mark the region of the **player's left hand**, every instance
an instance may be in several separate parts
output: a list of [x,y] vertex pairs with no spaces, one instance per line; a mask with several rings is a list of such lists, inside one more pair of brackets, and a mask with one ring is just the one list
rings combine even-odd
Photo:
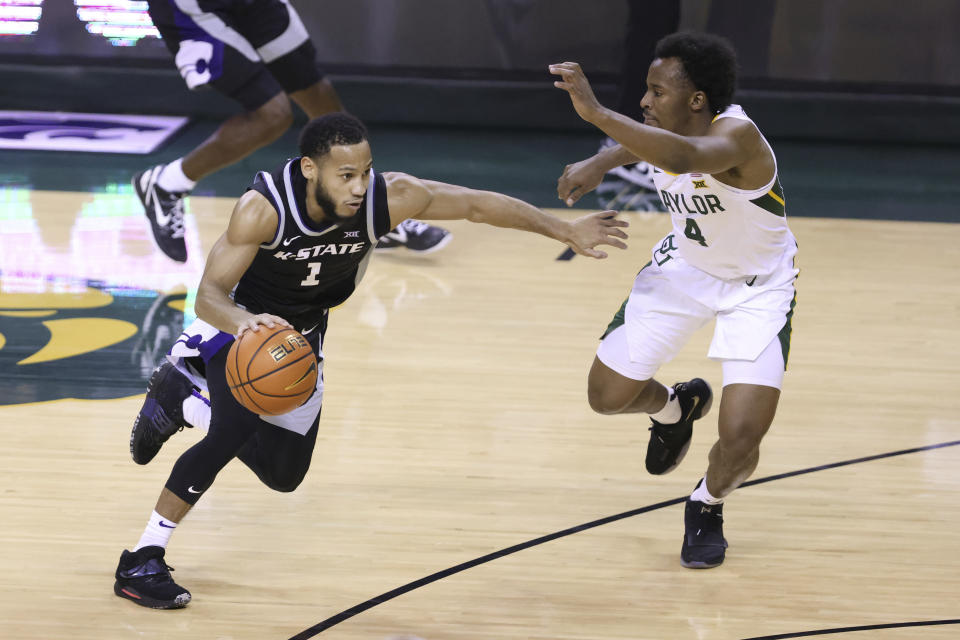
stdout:
[[566,90],[569,94],[574,107],[579,116],[586,121],[591,122],[594,117],[601,112],[603,108],[596,98],[590,84],[578,63],[574,62],[564,62],[551,65],[548,67],[551,74],[560,76],[561,80],[555,81],[553,86]]
[[601,250],[595,249],[596,245],[604,244],[626,250],[627,245],[619,239],[628,239],[628,235],[620,229],[630,225],[627,221],[615,219],[618,212],[609,210],[584,215],[572,221],[572,231],[565,243],[578,254],[599,259],[606,258],[608,254]]

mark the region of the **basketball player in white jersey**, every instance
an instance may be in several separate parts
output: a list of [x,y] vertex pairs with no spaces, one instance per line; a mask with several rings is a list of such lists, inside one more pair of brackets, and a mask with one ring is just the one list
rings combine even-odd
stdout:
[[678,32],[659,41],[642,102],[643,124],[600,106],[579,64],[566,62],[550,66],[550,72],[561,77],[553,84],[569,93],[577,113],[620,144],[566,168],[558,183],[558,196],[569,205],[597,186],[609,168],[641,160],[655,166],[655,183],[673,224],[671,232],[654,246],[650,261],[638,272],[630,295],[604,334],[587,381],[590,406],[601,414],[648,413],[653,421],[646,457],[647,471],[663,475],[677,466],[690,446],[693,422],[706,414],[712,403],[712,388],[700,377],[668,387],[652,378],[660,366],[674,357],[695,331],[715,318],[716,326],[708,357],[722,361],[723,389],[719,412],[719,438],[710,451],[707,472],[686,502],[681,564],[690,568],[711,568],[723,563],[727,544],[722,531],[722,501],[752,474],[758,464],[760,443],[775,416],[788,354],[797,270],[793,267],[797,244],[786,222],[784,199],[773,151],[756,126],[732,100],[736,82],[736,56],[730,44],[717,36]]

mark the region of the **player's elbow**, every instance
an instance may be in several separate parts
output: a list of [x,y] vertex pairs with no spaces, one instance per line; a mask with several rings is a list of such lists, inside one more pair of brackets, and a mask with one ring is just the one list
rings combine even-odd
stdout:
[[487,212],[481,208],[469,207],[465,211],[463,218],[471,222],[483,224],[488,222]]
[[197,317],[202,319],[206,317],[209,317],[212,310],[211,306],[206,296],[203,295],[199,290],[194,305],[194,309]]
[[216,306],[217,291],[210,285],[202,281],[198,287],[196,298],[194,304],[194,310],[198,318],[208,320],[214,317]]

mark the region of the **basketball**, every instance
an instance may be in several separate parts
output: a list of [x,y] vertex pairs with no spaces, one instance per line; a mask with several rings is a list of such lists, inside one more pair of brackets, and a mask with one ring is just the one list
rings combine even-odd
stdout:
[[279,415],[289,412],[304,403],[314,391],[317,382],[318,370],[316,357],[307,340],[295,330],[283,327],[268,328],[262,325],[258,331],[245,331],[231,346],[227,356],[226,377],[231,393],[242,406],[259,415]]

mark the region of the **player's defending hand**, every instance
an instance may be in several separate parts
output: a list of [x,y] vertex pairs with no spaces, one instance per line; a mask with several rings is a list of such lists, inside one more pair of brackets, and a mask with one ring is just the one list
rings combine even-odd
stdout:
[[606,170],[595,161],[595,156],[585,160],[566,166],[561,176],[558,180],[558,196],[569,208],[584,195],[594,190],[602,181]]
[[283,327],[294,328],[285,319],[271,314],[263,313],[264,314],[253,315],[239,325],[236,333],[238,339],[245,331],[250,330],[255,332],[259,331],[260,324],[270,329],[278,325]]
[[602,105],[598,102],[588,81],[579,64],[574,62],[564,62],[555,64],[549,66],[550,73],[561,77],[561,80],[555,81],[554,86],[567,91],[578,115],[587,122],[591,122],[603,109]]
[[617,211],[602,211],[582,216],[572,221],[572,231],[565,243],[578,254],[599,259],[606,258],[608,253],[594,248],[598,245],[605,244],[626,250],[627,245],[618,238],[628,238],[628,235],[619,228],[629,226],[628,222],[616,219]]

